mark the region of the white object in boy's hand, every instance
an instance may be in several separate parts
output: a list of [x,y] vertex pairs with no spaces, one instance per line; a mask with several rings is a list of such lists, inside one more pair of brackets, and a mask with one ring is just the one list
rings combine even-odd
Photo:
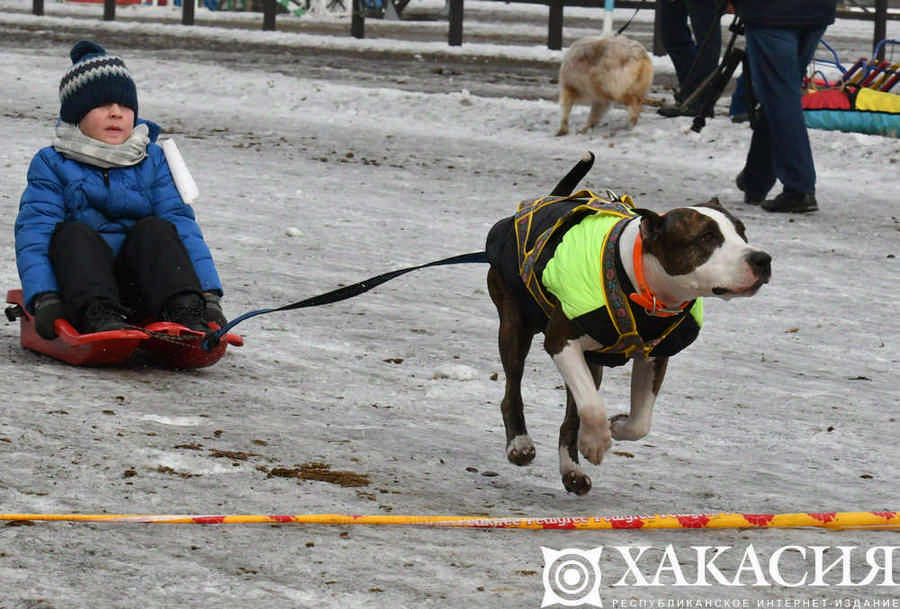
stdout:
[[175,184],[185,204],[192,204],[199,198],[199,190],[182,156],[173,139],[164,139],[159,142],[165,154]]

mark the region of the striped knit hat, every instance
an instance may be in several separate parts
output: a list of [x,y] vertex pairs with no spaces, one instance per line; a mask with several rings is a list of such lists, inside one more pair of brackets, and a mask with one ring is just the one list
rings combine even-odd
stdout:
[[70,51],[70,55],[73,65],[61,79],[59,90],[61,104],[60,117],[66,123],[78,125],[86,114],[95,108],[112,103],[117,103],[133,110],[137,119],[138,103],[136,87],[123,60],[117,56],[107,55],[103,47],[91,41],[83,40],[76,43]]

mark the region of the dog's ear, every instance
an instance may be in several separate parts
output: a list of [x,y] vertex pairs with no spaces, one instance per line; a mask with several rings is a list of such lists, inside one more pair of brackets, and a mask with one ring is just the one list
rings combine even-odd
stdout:
[[737,233],[746,240],[746,230],[743,222],[722,206],[717,197],[713,197],[710,201],[696,205],[699,207],[705,207],[714,209],[722,213],[731,220],[735,227]]
[[721,204],[717,197],[713,197],[709,201],[696,205],[699,207],[707,207],[721,211],[726,212],[725,208]]
[[633,211],[638,214],[641,218],[640,228],[641,236],[644,241],[652,241],[660,239],[664,231],[664,226],[665,220],[661,215],[651,210],[636,208]]
[[651,210],[644,208],[636,208],[631,209],[635,214],[643,217],[646,216],[654,216],[658,214]]

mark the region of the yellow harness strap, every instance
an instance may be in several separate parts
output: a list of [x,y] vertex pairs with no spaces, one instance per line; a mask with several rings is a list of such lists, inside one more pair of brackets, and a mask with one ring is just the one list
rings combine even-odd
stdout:
[[[548,317],[556,306],[546,295],[540,281],[535,272],[535,267],[546,244],[559,228],[578,216],[596,213],[605,213],[629,219],[635,215],[632,210],[634,205],[630,197],[626,195],[620,198],[608,191],[609,199],[602,198],[588,190],[582,190],[568,196],[548,196],[533,200],[522,201],[518,206],[514,222],[520,275],[527,288]],[[555,221],[553,225],[537,235],[533,234],[533,222],[535,213],[549,205],[583,198],[584,202],[574,207]]]

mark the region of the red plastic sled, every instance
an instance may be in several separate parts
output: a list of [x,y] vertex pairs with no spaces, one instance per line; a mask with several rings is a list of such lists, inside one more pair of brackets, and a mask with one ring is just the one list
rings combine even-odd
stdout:
[[50,341],[40,337],[35,329],[33,317],[25,308],[21,289],[8,290],[7,301],[11,306],[6,309],[7,318],[11,321],[19,319],[22,346],[77,366],[119,366],[129,364],[135,356],[142,355],[155,364],[168,368],[180,369],[205,367],[216,363],[224,354],[228,346],[243,346],[243,340],[239,335],[227,334],[220,339],[219,344],[207,351],[201,345],[204,334],[170,322],[154,322],[140,328],[85,334],[79,334],[67,320],[59,319],[54,323],[58,337]]

